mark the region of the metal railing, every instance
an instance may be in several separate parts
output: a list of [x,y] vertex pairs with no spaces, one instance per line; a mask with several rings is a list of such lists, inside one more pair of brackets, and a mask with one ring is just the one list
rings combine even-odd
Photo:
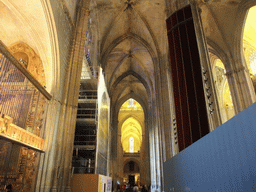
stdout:
[[76,140],[75,142],[74,140],[74,145],[78,145],[85,146],[87,145],[94,146],[96,145],[96,141],[80,141]]
[[90,69],[91,73],[94,78],[98,78],[98,71],[96,71],[93,67],[93,63],[92,65],[91,59],[89,55],[90,54],[86,54],[85,56],[88,64],[88,66]]
[[91,168],[87,167],[73,167],[74,171],[73,170],[73,174],[94,174],[95,168],[96,167],[89,167]]
[[[42,86],[26,69],[9,51],[4,44],[0,40],[0,109],[1,119],[7,116],[10,120],[9,124],[10,122],[40,137],[40,131],[42,127],[42,121],[45,110],[48,102],[51,98],[51,96]],[[0,128],[0,132],[3,133],[4,132],[4,125]]]
[[81,80],[88,79],[96,78],[97,80],[98,76],[98,69],[97,67],[95,68],[92,63],[89,54],[87,54],[85,53],[82,69],[81,74]]
[[95,160],[93,160],[89,158],[83,158],[76,156],[74,156],[72,161],[73,171],[74,174],[83,174],[94,173],[95,169]]
[[124,152],[123,155],[123,157],[140,157],[140,152],[133,152],[135,153],[128,152]]
[[79,95],[79,99],[97,99],[97,90],[80,90]]
[[84,119],[95,119],[96,111],[96,109],[92,108],[78,108],[77,113],[77,118]]

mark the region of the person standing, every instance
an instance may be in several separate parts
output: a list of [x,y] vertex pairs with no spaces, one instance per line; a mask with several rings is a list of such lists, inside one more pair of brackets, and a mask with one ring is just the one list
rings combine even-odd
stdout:
[[8,186],[7,184],[6,191],[7,192],[14,192],[13,188],[12,190],[12,185],[10,183]]
[[117,184],[117,192],[120,192],[120,186],[121,185]]
[[143,184],[141,191],[142,192],[148,192],[148,191]]
[[125,192],[133,192],[133,187],[129,185],[128,185],[126,189],[125,188]]
[[133,190],[134,192],[138,192],[139,190],[138,186],[136,184],[133,188]]

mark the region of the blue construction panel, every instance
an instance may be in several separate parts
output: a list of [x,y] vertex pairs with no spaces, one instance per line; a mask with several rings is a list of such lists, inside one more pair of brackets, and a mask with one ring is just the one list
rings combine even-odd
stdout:
[[246,191],[251,192],[256,191],[256,103],[255,103],[234,117],[181,152],[169,160],[164,163],[165,192],[169,192],[173,191],[178,192],[192,191],[195,192],[227,192]]

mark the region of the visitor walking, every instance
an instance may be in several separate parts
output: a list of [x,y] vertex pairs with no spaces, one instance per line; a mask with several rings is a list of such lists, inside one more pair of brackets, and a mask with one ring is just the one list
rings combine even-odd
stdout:
[[141,191],[142,192],[148,192],[148,191],[143,184]]
[[7,192],[14,192],[13,188],[12,190],[12,185],[10,183],[8,186],[7,184],[6,191]]

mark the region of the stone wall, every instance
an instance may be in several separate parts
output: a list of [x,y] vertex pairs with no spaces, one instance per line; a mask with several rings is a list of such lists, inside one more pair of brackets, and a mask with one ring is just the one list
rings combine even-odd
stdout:
[[60,1],[51,0],[51,6],[54,18],[57,33],[59,54],[59,60],[60,66],[58,66],[59,70],[58,74],[53,74],[59,76],[59,80],[55,83],[60,83],[60,94],[65,81],[64,81],[69,62],[69,59],[71,47],[73,32],[73,24],[69,18],[68,14],[66,13],[65,12],[65,8],[64,4]]
[[67,165],[70,159],[66,159],[62,158],[68,153],[69,149],[67,146],[71,145],[69,141],[72,136],[73,129],[69,123],[73,117],[72,114],[74,107],[68,107],[67,100],[68,95],[71,94],[67,88],[70,83],[70,75],[72,66],[70,60],[71,51],[73,43],[73,38],[74,26],[66,7],[62,1],[49,0],[46,5],[50,14],[50,20],[53,32],[52,41],[54,43],[53,47],[55,47],[56,61],[54,61],[54,70],[53,75],[54,77],[53,88],[51,93],[53,97],[49,105],[46,118],[45,139],[46,144],[45,147],[45,153],[41,155],[36,187],[35,191],[59,191],[60,189],[64,189],[69,185],[66,179],[70,176],[66,173],[70,173],[70,167]]

